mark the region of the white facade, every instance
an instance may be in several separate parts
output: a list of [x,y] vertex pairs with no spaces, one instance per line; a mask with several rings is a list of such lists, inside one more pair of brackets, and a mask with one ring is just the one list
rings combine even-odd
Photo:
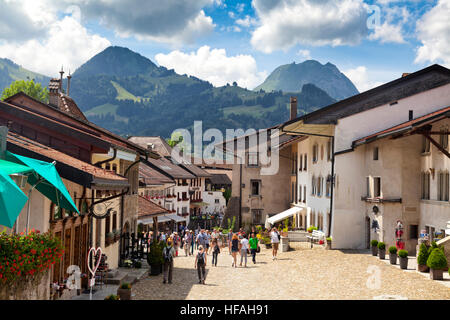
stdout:
[[204,212],[208,214],[212,214],[217,213],[224,214],[224,213],[226,206],[226,200],[223,195],[224,194],[220,191],[204,191],[203,194],[203,201],[209,205],[204,208]]

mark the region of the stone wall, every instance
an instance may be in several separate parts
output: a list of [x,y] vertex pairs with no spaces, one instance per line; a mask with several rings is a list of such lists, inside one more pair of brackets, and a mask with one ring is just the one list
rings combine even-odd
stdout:
[[0,288],[0,300],[50,300],[50,272],[47,271],[41,280],[40,284],[37,286],[30,282],[26,284],[22,287],[17,289],[15,294],[8,292],[6,288]]

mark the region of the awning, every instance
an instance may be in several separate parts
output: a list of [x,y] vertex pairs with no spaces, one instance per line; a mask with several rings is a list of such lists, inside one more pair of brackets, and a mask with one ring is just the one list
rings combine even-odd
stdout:
[[292,207],[292,208],[277,214],[267,219],[268,220],[266,221],[272,225],[283,220],[300,212],[305,208],[296,207]]
[[[153,224],[153,220],[154,216],[150,216],[152,217],[143,217],[138,219],[137,222],[138,224],[142,224],[141,223],[145,225],[149,224],[151,225]],[[157,222],[160,223],[169,222],[173,220],[165,216],[157,216]]]
[[168,215],[163,216],[175,221],[176,223],[180,222],[184,222],[187,220],[183,217],[181,217],[176,214],[166,214]]
[[324,124],[305,124],[303,120],[298,120],[291,123],[288,122],[281,127],[281,132],[289,134],[314,135],[334,136],[334,125]]

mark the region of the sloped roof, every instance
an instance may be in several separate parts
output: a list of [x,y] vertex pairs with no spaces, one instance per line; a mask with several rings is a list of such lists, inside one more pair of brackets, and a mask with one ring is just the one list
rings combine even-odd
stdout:
[[[66,154],[46,146],[15,133],[9,132],[7,137],[8,149],[15,153],[19,153],[19,150],[25,150],[29,152],[23,155],[28,156],[32,155],[34,158],[45,161],[57,161],[56,166],[62,177],[79,184],[85,185],[83,182],[91,184],[112,185],[127,187],[129,184],[126,178],[118,175],[111,171],[96,167]],[[76,172],[88,174],[82,177],[82,174],[71,174],[70,176],[62,174],[58,168],[62,164],[77,170]],[[87,179],[87,181],[82,179]]]
[[76,117],[81,119],[85,121],[87,121],[87,119],[83,113],[79,108],[73,99],[66,95],[62,93],[60,93],[60,100],[59,109],[60,109],[66,112],[70,113]]
[[143,148],[148,149],[149,146],[153,146],[153,148],[148,150],[150,150],[157,153],[158,154],[163,157],[170,156],[171,156],[172,149],[168,143],[162,137],[158,136],[154,136],[142,137],[134,136],[127,139],[130,141],[142,147]]
[[174,180],[161,173],[155,169],[151,167],[145,163],[141,162],[139,166],[139,179],[145,183],[147,185],[163,185],[167,183],[174,183]]
[[213,174],[208,178],[212,185],[231,185],[232,183],[232,182],[226,174]]
[[162,157],[158,159],[154,159],[148,158],[150,159],[141,161],[148,164],[147,165],[172,178],[173,179],[194,179],[195,176],[180,166],[173,163],[169,160]]
[[138,217],[148,217],[161,215],[166,214],[168,213],[167,209],[154,203],[151,201],[139,195],[138,200]]
[[445,118],[450,118],[450,106],[444,108],[409,121],[405,122],[370,135],[359,139],[353,142],[353,146],[355,146],[370,142],[381,138],[395,134],[403,134],[416,128],[426,124],[441,120]]

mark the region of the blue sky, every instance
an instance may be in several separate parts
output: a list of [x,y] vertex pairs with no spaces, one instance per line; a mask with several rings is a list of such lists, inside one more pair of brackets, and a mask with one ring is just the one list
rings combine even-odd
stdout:
[[[396,78],[404,72],[413,72],[434,63],[450,66],[450,0],[411,1],[393,0],[251,0],[246,1],[226,0],[146,0],[99,1],[87,0],[0,0],[0,57],[7,57],[31,70],[53,76],[62,64],[73,71],[88,59],[110,45],[125,46],[181,74],[187,73],[209,81],[217,86],[234,81],[244,87],[252,88],[259,84],[279,65],[313,59],[323,63],[332,62],[353,81],[359,90],[363,91]],[[22,21],[21,25],[12,27],[13,21]]]

